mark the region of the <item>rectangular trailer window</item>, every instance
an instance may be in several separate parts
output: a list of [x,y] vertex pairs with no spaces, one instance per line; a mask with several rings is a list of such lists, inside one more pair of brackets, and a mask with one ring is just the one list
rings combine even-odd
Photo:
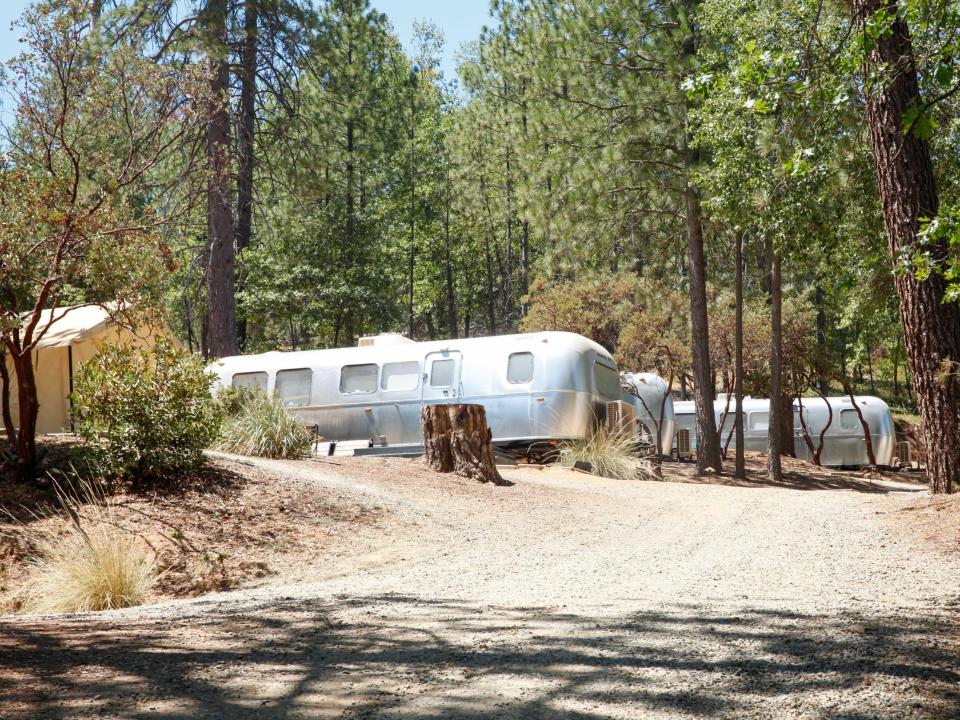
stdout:
[[258,388],[265,392],[267,391],[268,383],[268,376],[266,372],[250,372],[246,373],[237,373],[232,376],[231,385],[234,387],[241,387]]
[[609,367],[598,362],[594,362],[594,375],[596,391],[599,395],[612,400],[616,400],[620,398],[620,383],[619,374],[616,370]]
[[344,366],[341,370],[339,390],[341,394],[367,394],[376,392],[378,383],[378,364],[359,364]]
[[769,429],[769,412],[766,411],[762,412],[753,412],[749,413],[749,429],[752,430],[765,431]]
[[511,353],[508,358],[507,375],[508,382],[513,383],[526,383],[531,381],[533,377],[534,363],[534,355],[529,352]]
[[[726,417],[723,419],[723,423],[720,431],[723,440],[735,427],[735,423],[734,418],[735,414],[735,410],[730,410]],[[741,424],[745,426],[743,421],[744,419],[742,412],[740,416]]]
[[455,362],[453,359],[439,359],[433,361],[431,366],[430,387],[450,387],[454,384]]
[[[808,421],[808,415],[805,408],[793,408],[793,426],[795,430],[800,430]],[[803,422],[801,422],[801,412],[803,415]]]
[[840,428],[848,430],[855,430],[860,429],[860,421],[855,410],[851,409],[842,409],[840,415]]
[[312,370],[306,368],[277,371],[275,389],[287,407],[303,407],[310,403],[312,379]]
[[385,363],[381,375],[381,389],[385,391],[399,391],[415,389],[419,383],[419,362],[415,361]]

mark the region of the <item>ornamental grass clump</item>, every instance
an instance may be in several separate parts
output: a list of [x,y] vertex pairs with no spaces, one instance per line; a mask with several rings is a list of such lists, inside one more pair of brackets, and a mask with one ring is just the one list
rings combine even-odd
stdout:
[[245,390],[238,392],[232,389],[221,392],[221,404],[228,412],[217,447],[225,452],[276,459],[299,459],[309,454],[314,436],[297,416],[290,412],[278,396],[270,396],[259,390]]
[[[88,612],[124,608],[141,604],[157,579],[157,566],[153,556],[139,539],[118,528],[110,501],[94,491],[90,483],[82,483],[79,494],[65,493],[58,485],[57,496],[67,515],[66,519],[54,525],[39,521],[19,528],[34,551],[25,580],[19,591],[21,609],[26,612]],[[81,506],[84,517],[81,521]]]
[[637,454],[637,438],[631,434],[610,430],[601,424],[587,437],[566,442],[561,447],[561,463],[565,466],[571,467],[578,462],[588,463],[593,474],[615,479],[636,479],[643,469]]

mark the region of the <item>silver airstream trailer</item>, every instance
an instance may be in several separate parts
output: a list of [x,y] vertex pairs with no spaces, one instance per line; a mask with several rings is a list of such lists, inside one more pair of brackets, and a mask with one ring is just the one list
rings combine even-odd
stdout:
[[[802,398],[803,420],[814,446],[818,445],[820,432],[826,429],[820,463],[827,466],[861,466],[869,464],[863,428],[856,410],[849,396],[828,397],[829,407],[822,398]],[[896,434],[892,415],[886,403],[879,398],[871,396],[855,396],[857,405],[869,427],[876,462],[880,465],[891,465],[896,447]],[[746,450],[766,452],[769,423],[769,400],[745,397],[743,402],[744,424],[744,445]],[[729,448],[736,448],[734,426],[735,402],[731,397],[723,427],[719,426],[728,402],[723,398],[714,402],[715,421],[720,429],[721,448],[725,445],[729,436]],[[690,430],[691,448],[696,448],[696,430],[695,407],[693,401],[677,401],[674,405],[677,428]],[[800,402],[793,400],[794,448],[799,459],[810,459],[810,452],[803,438]]]
[[421,445],[420,404],[456,402],[484,404],[495,444],[502,447],[527,445],[544,440],[583,438],[606,416],[607,403],[621,401],[620,373],[611,355],[600,345],[580,335],[564,332],[535,333],[417,343],[394,333],[362,339],[359,347],[226,357],[212,368],[222,386],[255,386],[277,395],[308,424],[315,424],[324,441],[368,441],[374,446]]
[[653,438],[659,435],[659,442],[655,446],[656,452],[669,455],[675,434],[675,419],[674,402],[666,381],[658,375],[651,373],[622,373],[621,378],[624,400],[633,407],[637,425],[638,437],[644,442],[654,446]]

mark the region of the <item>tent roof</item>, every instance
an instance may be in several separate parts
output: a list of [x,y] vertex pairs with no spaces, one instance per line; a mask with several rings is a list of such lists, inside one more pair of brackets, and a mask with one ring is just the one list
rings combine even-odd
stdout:
[[76,341],[97,333],[110,321],[110,315],[104,308],[98,305],[80,305],[60,308],[53,310],[43,310],[37,328],[42,329],[54,317],[53,323],[36,346],[38,348],[65,347]]

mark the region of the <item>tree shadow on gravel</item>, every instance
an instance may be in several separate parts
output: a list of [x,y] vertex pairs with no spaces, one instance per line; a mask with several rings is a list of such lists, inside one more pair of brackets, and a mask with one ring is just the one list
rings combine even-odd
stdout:
[[255,608],[125,624],[122,619],[78,618],[0,621],[0,716],[6,720],[104,717],[185,720],[189,718],[272,719],[306,717],[479,719],[484,718],[572,718],[582,720],[610,717],[796,718],[955,718],[960,702],[960,618],[949,612],[817,615],[749,609],[722,615],[696,606],[675,606],[613,614],[601,608],[586,615],[548,607],[503,608],[449,600],[432,602],[400,594],[324,601],[286,601],[267,610]]
[[747,465],[745,478],[736,478],[732,473],[732,458],[727,460],[725,473],[719,474],[696,475],[696,464],[689,462],[666,462],[663,466],[664,473],[673,482],[684,482],[694,484],[713,484],[739,487],[792,489],[805,491],[838,490],[880,495],[895,493],[924,493],[927,489],[925,474],[884,470],[878,470],[873,476],[868,471],[832,469],[784,457],[783,462],[784,466],[782,482],[771,481],[767,476],[765,465],[765,456],[762,464],[754,457]]

